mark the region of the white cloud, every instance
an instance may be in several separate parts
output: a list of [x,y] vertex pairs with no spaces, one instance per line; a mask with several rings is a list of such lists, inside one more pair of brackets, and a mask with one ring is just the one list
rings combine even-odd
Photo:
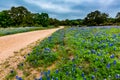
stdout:
[[49,1],[33,0],[24,0],[28,3],[33,4],[43,9],[55,12],[61,13],[65,13],[76,12],[80,12],[77,10],[72,10],[70,5],[58,4],[53,3]]

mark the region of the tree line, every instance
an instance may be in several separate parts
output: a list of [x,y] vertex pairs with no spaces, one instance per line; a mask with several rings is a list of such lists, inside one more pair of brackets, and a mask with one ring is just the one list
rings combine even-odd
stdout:
[[8,27],[12,26],[13,27],[24,26],[22,27],[27,26],[41,26],[46,27],[50,25],[57,26],[61,25],[70,26],[74,26],[72,25],[77,26],[75,25],[82,26],[92,26],[107,25],[120,25],[120,12],[117,13],[115,18],[113,18],[109,17],[109,14],[105,13],[103,13],[97,10],[93,12],[88,13],[86,17],[84,19],[80,19],[70,20],[69,19],[63,20],[59,20],[54,18],[50,18],[48,14],[46,13],[33,13],[27,10],[28,9],[22,6],[18,6],[20,7],[11,7],[11,9],[9,10],[4,10],[0,12],[0,27]]

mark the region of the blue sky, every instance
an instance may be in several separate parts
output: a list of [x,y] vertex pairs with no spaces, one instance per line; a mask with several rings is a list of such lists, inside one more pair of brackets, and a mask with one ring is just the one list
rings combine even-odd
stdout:
[[119,13],[120,9],[120,0],[1,0],[0,3],[0,11],[4,10],[9,9],[13,6],[22,6],[26,7],[29,11],[36,13],[46,12],[48,13],[50,17],[61,19],[78,19],[82,18],[81,19],[85,17],[88,13],[92,11],[99,10],[102,12],[104,12],[109,13],[110,17],[115,17],[118,11]]

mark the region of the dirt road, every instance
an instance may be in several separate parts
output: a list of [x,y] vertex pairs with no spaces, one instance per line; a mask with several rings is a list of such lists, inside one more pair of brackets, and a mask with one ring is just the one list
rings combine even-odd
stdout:
[[64,28],[62,27],[53,29],[46,30],[42,30],[29,32],[16,34],[12,35],[8,35],[6,36],[0,37],[0,63],[4,62],[6,59],[12,56],[14,56],[14,52],[18,51],[23,48],[30,44],[31,43],[32,43],[40,39],[45,39],[43,38],[47,37],[54,32],[61,28]]

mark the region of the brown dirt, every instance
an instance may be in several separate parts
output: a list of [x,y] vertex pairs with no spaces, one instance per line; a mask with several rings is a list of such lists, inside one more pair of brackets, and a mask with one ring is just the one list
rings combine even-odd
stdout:
[[33,47],[35,47],[40,41],[49,36],[54,32],[59,29],[64,28],[62,27],[53,29],[46,30],[34,31],[30,32],[22,33],[11,35],[0,37],[0,79],[3,79],[4,80],[5,76],[8,74],[11,69],[13,69],[17,71],[18,75],[22,75],[22,72],[18,70],[15,69],[17,69],[17,65],[21,62],[23,62],[25,60],[23,56],[27,55],[28,53],[32,51]]

